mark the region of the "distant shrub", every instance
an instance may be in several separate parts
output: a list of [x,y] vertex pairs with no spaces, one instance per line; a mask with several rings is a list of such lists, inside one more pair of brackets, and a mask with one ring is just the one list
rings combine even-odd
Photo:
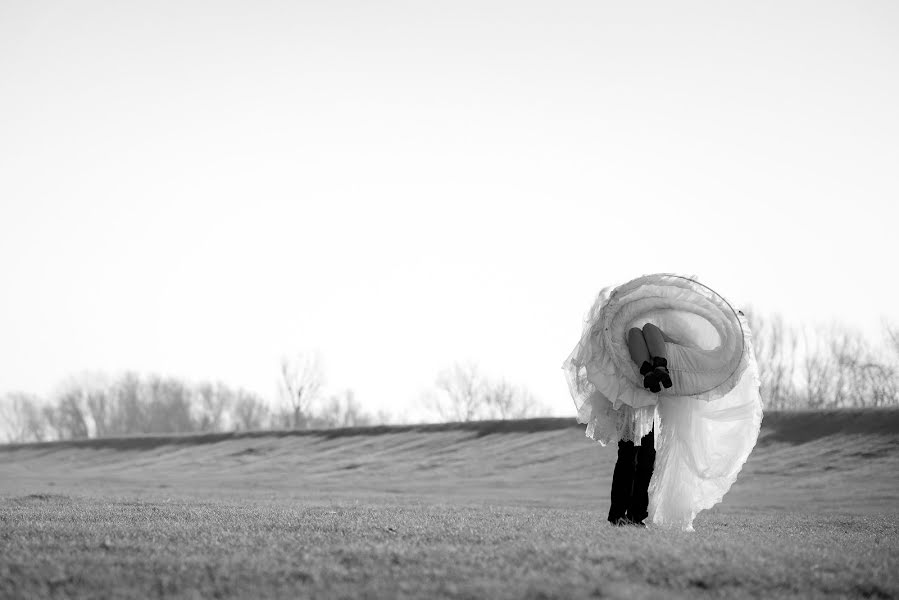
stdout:
[[456,363],[452,367],[441,372],[437,377],[434,390],[426,398],[426,405],[441,421],[470,421],[484,419],[517,419],[538,416],[544,409],[526,388],[510,383],[504,379],[492,379],[483,374],[475,363]]
[[263,398],[247,390],[231,388],[221,383],[201,382],[194,385],[176,378],[153,375],[142,377],[129,372],[111,380],[103,376],[87,376],[65,380],[48,400],[43,400],[33,395],[17,392],[0,397],[0,442],[22,442],[77,439],[147,434],[210,432],[296,428],[328,428],[367,425],[385,421],[386,416],[365,413],[351,391],[325,399],[304,403],[300,412],[294,403],[274,409]]
[[825,328],[813,328],[788,323],[780,316],[764,317],[747,310],[762,383],[762,395],[767,407],[772,409],[870,407],[899,406],[899,328],[885,323],[883,329],[884,338],[880,343],[867,339],[859,332],[841,324],[834,324]]

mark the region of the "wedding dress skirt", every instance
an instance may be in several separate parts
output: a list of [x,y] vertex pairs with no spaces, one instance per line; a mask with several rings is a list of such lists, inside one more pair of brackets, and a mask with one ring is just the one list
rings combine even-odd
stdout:
[[[604,445],[621,440],[632,440],[638,446],[641,438],[655,428],[656,461],[650,487],[649,519],[652,524],[691,531],[696,514],[720,502],[735,480],[757,440],[762,417],[759,376],[746,319],[714,291],[691,278],[669,274],[644,276],[617,287],[603,289],[591,309],[580,341],[563,366],[578,413],[578,421],[587,425],[586,435]],[[672,387],[653,394],[643,387],[638,367],[631,359],[625,338],[630,328],[652,323],[664,331]]]

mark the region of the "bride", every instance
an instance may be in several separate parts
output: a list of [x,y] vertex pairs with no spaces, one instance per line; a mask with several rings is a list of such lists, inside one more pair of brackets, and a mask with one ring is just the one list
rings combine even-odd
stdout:
[[694,279],[666,273],[641,277],[617,287],[603,289],[590,311],[580,341],[563,365],[578,412],[578,421],[587,424],[586,435],[604,445],[618,443],[618,458],[613,474],[609,521],[615,525],[643,525],[645,518],[653,525],[691,530],[697,513],[720,502],[730,488],[757,441],[762,415],[758,373],[747,323],[720,295]]

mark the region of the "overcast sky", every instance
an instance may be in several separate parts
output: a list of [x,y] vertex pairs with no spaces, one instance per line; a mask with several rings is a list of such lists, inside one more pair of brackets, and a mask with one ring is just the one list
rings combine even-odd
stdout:
[[126,369],[225,381],[273,397],[282,354],[319,351],[331,391],[352,388],[365,407],[412,414],[437,373],[457,360],[475,360],[488,372],[528,386],[557,415],[573,410],[560,366],[579,336],[583,316],[600,288],[655,271],[694,274],[741,307],[749,304],[803,322],[842,321],[873,334],[882,316],[898,321],[899,5],[893,2],[740,2],[304,1],[42,2],[1,0],[0,5],[0,393],[17,389],[48,394],[63,377],[86,370],[114,373]]

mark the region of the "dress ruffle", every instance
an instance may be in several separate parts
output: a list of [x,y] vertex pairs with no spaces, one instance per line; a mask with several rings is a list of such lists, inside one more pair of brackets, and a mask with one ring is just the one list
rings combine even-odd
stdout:
[[[589,312],[581,339],[563,366],[578,413],[578,421],[587,425],[586,435],[603,445],[627,439],[639,445],[641,438],[655,428],[656,464],[650,488],[650,518],[653,524],[691,530],[695,514],[720,502],[735,480],[757,440],[762,413],[758,372],[747,322],[723,298],[694,279],[670,274],[644,276],[617,287],[603,289]],[[642,378],[626,347],[627,330],[652,322],[674,341],[668,344],[673,387],[655,395],[642,387]]]

